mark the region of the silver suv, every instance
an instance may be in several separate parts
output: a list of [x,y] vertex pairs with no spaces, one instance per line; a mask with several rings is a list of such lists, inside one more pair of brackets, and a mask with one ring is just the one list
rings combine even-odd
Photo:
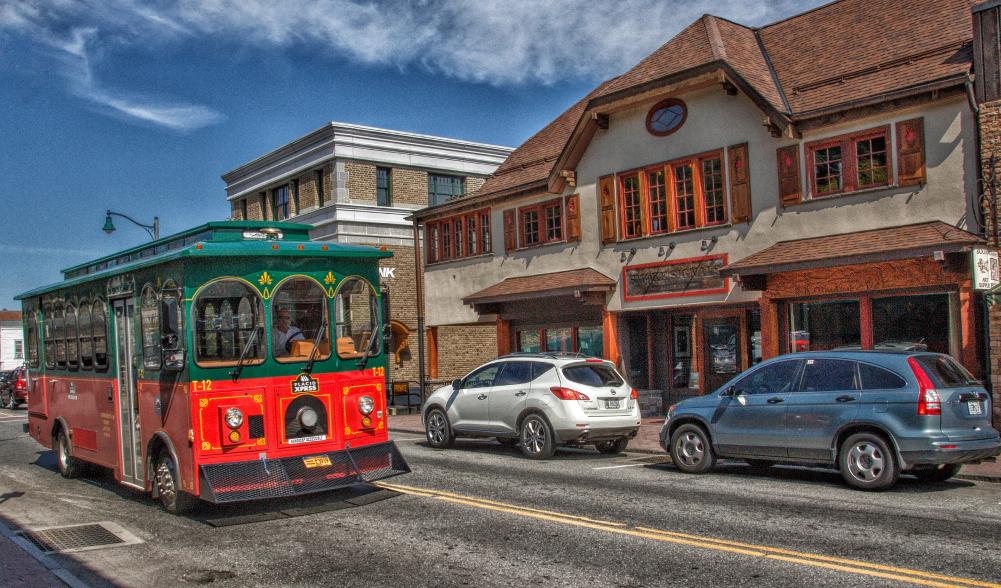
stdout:
[[521,353],[504,356],[479,367],[463,378],[435,391],[427,400],[422,414],[428,442],[434,448],[447,448],[457,436],[495,437],[504,444],[520,445],[524,454],[532,459],[545,459],[552,456],[557,446],[593,444],[601,453],[616,453],[624,451],[630,439],[636,436],[641,420],[636,391],[629,386],[610,361],[575,355],[540,353]]

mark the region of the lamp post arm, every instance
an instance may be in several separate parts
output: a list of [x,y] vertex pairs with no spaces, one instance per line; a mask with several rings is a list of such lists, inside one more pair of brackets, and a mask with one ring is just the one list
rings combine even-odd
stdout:
[[158,217],[154,217],[152,225],[147,225],[139,222],[125,214],[114,212],[109,209],[106,213],[109,216],[117,216],[125,219],[146,230],[153,240],[159,240],[159,221]]

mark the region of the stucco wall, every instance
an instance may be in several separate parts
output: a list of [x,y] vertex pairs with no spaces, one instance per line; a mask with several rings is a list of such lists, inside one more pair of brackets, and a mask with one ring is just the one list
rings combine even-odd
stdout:
[[[461,303],[461,298],[509,277],[538,274],[589,266],[619,281],[623,266],[723,254],[731,263],[783,240],[842,233],[939,220],[977,232],[968,197],[975,191],[974,121],[964,98],[955,98],[865,118],[805,133],[802,143],[923,116],[928,184],[903,188],[889,187],[852,195],[826,198],[782,209],[778,204],[776,149],[798,141],[772,138],[761,123],[764,114],[743,94],[732,98],[716,88],[682,96],[688,106],[688,119],[680,130],[668,137],[654,137],[645,131],[645,116],[650,104],[611,115],[609,129],[598,132],[577,167],[577,188],[564,192],[581,194],[582,242],[574,244],[555,244],[503,255],[503,209],[553,198],[549,193],[495,206],[491,210],[494,256],[435,264],[426,269],[428,325],[457,324],[477,320],[476,312]],[[752,222],[640,239],[600,246],[596,183],[600,176],[746,142],[749,146]],[[608,307],[611,311],[757,299],[758,293],[733,288],[730,293],[625,303],[620,286],[609,298]],[[707,252],[702,250],[701,240],[719,237]],[[801,177],[806,181],[805,157],[801,157]],[[667,255],[658,254],[663,245]]]

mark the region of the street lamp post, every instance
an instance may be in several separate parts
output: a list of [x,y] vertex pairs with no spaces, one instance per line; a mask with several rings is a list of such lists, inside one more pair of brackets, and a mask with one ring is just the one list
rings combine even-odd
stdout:
[[115,229],[111,216],[117,216],[123,218],[144,229],[154,241],[159,239],[159,221],[158,217],[154,216],[152,225],[143,224],[128,216],[120,213],[114,212],[109,209],[106,213],[106,220],[103,229],[104,232],[110,235]]

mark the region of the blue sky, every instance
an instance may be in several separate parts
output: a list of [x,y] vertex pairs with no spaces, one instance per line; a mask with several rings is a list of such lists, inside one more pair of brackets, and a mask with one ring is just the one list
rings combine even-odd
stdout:
[[160,0],[144,3],[127,0],[3,0],[0,4],[0,166],[2,211],[0,242],[0,308],[18,308],[14,294],[61,279],[60,269],[143,242],[147,234],[121,220],[111,237],[100,231],[108,208],[148,223],[159,215],[163,235],[229,215],[221,174],[332,120],[511,146],[515,147],[601,81],[623,72],[705,12],[750,25],[764,24],[819,5],[820,0],[580,0],[432,0],[365,2],[354,0]]

